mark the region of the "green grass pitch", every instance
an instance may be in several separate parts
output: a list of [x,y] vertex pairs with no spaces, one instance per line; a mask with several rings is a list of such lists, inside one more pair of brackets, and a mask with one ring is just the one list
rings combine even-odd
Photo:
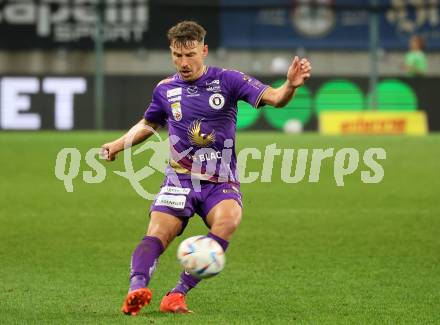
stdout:
[[[80,173],[91,168],[82,163],[79,177],[73,181],[74,193],[66,193],[62,182],[54,176],[55,157],[62,147],[78,147],[84,159],[86,151],[118,136],[120,132],[29,133],[3,132],[0,136],[0,323],[11,324],[35,323],[120,324],[204,323],[221,324],[249,323],[366,324],[440,324],[440,134],[422,137],[323,137],[313,134],[290,136],[273,132],[242,132],[237,135],[238,148],[253,147],[263,149],[267,144],[276,143],[278,148],[356,148],[361,152],[370,147],[384,147],[388,158],[382,162],[386,175],[380,184],[363,184],[359,174],[365,167],[361,159],[358,171],[345,178],[345,187],[337,187],[333,178],[333,160],[324,160],[319,183],[285,184],[280,179],[280,157],[275,157],[275,170],[272,183],[244,184],[244,219],[231,244],[225,269],[219,276],[202,282],[188,297],[188,304],[196,313],[192,315],[162,315],[157,310],[163,294],[175,285],[180,270],[174,255],[178,244],[183,238],[207,232],[199,217],[194,218],[184,235],[176,240],[162,257],[150,286],[153,292],[153,302],[137,317],[125,317],[119,311],[127,290],[130,254],[145,232],[149,203],[139,197],[126,180],[111,171],[124,169],[122,159],[107,165],[107,178],[100,184],[85,184]],[[149,190],[157,189],[163,177],[158,173],[143,182]],[[261,171],[261,162],[253,161],[248,165],[248,171]]]

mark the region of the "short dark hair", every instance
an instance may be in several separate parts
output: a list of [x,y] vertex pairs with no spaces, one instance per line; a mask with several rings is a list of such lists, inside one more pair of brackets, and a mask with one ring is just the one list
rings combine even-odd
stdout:
[[413,35],[413,37],[411,38],[415,39],[418,44],[419,48],[422,50],[424,50],[425,46],[425,40],[422,36],[418,35]]
[[169,29],[167,35],[171,45],[175,44],[179,46],[183,46],[186,47],[191,46],[194,41],[197,41],[204,44],[204,39],[206,35],[206,31],[201,25],[194,21],[182,21],[177,24]]

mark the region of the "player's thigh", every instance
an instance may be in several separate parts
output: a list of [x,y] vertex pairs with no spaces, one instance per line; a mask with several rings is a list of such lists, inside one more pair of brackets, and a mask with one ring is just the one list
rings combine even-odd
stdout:
[[162,212],[156,211],[152,211],[150,215],[150,220],[147,232],[147,236],[153,236],[159,238],[165,248],[169,245],[176,236],[181,232],[183,221],[179,218],[170,214]]
[[206,222],[211,228],[211,232],[220,237],[226,240],[229,240],[241,221],[242,215],[242,207],[236,200],[232,199],[225,199],[216,204],[209,212],[206,218]]

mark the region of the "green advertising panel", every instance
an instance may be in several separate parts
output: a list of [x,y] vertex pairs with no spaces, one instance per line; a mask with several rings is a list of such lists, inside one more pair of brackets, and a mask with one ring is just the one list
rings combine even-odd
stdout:
[[255,108],[251,105],[246,102],[242,101],[238,101],[237,106],[238,111],[237,120],[237,129],[245,129],[253,125],[256,121],[261,113],[261,110]]
[[335,79],[337,80],[332,80],[325,83],[319,89],[316,95],[315,102],[315,107],[318,114],[323,110],[354,111],[361,110],[364,108],[364,96],[362,90],[352,82],[344,79]]
[[418,102],[417,97],[413,89],[408,85],[404,82],[396,79],[390,79],[379,82],[377,89],[377,109],[383,111],[414,111],[418,109]]
[[[296,93],[293,99],[283,108],[276,108],[268,105],[263,108],[264,115],[268,123],[273,127],[279,129],[283,128],[284,124],[289,120],[298,120],[304,125],[309,121],[312,116],[312,98],[310,90],[306,86],[302,86],[296,90]],[[279,80],[273,83],[272,87],[276,88],[282,85],[286,80]]]
[[[284,108],[276,108],[268,105],[260,109],[255,109],[249,104],[243,101],[238,101],[238,114],[237,129],[245,129],[253,126],[258,119],[261,113],[270,126],[277,129],[282,129],[287,121],[292,120],[299,121],[304,127],[311,119],[315,110],[318,116],[321,111],[360,111],[366,109],[371,109],[369,96],[365,96],[360,87],[350,80],[344,79],[331,79],[321,84],[315,93],[315,98],[307,86],[303,86],[297,89],[295,96]],[[418,99],[416,94],[412,87],[402,80],[394,79],[386,79],[379,82],[377,88],[377,109],[383,111],[414,111],[419,108]],[[271,85],[275,88],[280,87],[286,80],[278,80]]]

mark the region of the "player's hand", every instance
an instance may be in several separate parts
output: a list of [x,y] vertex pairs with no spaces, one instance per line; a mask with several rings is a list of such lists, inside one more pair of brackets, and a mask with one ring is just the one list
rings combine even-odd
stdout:
[[108,161],[114,161],[118,152],[114,149],[113,143],[106,143],[101,146],[101,150],[100,154],[102,158]]
[[287,74],[287,78],[290,83],[292,87],[296,88],[299,87],[304,84],[305,80],[307,80],[311,75],[311,71],[312,67],[310,62],[306,59],[305,58],[299,59],[299,57],[295,56],[290,67],[289,68]]

